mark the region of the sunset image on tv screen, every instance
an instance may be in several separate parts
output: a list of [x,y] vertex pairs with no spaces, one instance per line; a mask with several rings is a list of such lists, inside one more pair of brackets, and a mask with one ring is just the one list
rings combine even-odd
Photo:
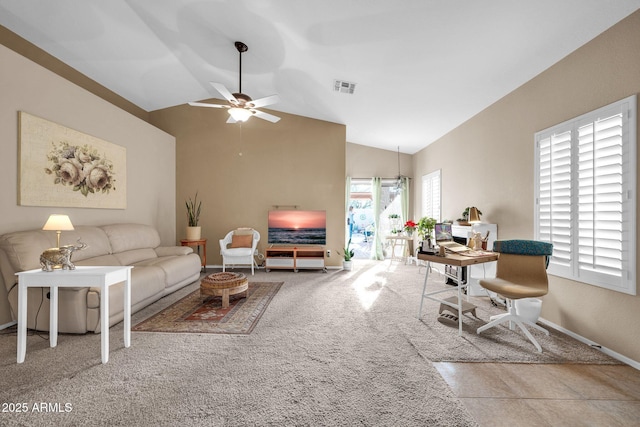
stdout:
[[277,210],[279,211],[269,211],[268,222],[268,243],[277,244],[313,244],[322,245],[326,244],[326,211],[319,211]]

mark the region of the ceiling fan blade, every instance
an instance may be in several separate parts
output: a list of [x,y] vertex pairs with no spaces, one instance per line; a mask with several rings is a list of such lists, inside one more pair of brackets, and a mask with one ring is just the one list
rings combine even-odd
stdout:
[[229,108],[227,105],[213,104],[197,102],[189,102],[188,104],[191,106],[203,107],[218,108]]
[[279,96],[277,94],[265,97],[255,100],[253,100],[248,103],[251,108],[257,108],[273,104],[279,102]]
[[279,121],[280,119],[279,117],[257,110],[252,110],[254,109],[250,110],[253,112],[256,117],[275,123]]
[[232,102],[237,105],[238,101],[228,90],[223,84],[214,82],[210,82],[210,83],[227,101]]

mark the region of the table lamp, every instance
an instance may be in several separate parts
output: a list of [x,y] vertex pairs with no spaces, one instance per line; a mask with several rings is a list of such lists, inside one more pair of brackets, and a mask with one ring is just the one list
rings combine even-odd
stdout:
[[62,231],[75,230],[68,216],[59,214],[52,214],[48,219],[42,229],[46,231],[56,231],[57,235],[57,247],[60,248],[60,236]]
[[477,208],[475,207],[470,207],[469,212],[468,222],[472,224],[481,222],[479,213]]

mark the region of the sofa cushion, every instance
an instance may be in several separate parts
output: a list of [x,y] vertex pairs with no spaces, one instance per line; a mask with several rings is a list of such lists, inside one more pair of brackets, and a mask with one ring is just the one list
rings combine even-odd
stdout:
[[113,254],[136,249],[147,248],[155,248],[159,246],[161,242],[159,234],[153,227],[141,224],[114,224],[101,227],[109,238]]
[[108,238],[105,232],[100,227],[86,226],[76,226],[74,230],[61,232],[61,245],[76,245],[79,240],[88,245],[83,250],[73,252],[71,259],[74,263],[85,259],[110,254],[111,252],[111,246]]
[[[154,295],[162,292],[165,286],[164,281],[164,273],[160,267],[149,266],[151,267],[140,267],[131,269],[131,297],[132,303],[146,299]],[[123,311],[123,294],[124,284],[120,283],[110,287],[109,291],[110,297],[110,316]],[[87,308],[99,308],[100,304],[100,288],[92,287],[89,291],[87,297]]]
[[153,266],[161,268],[165,275],[166,286],[170,287],[177,283],[179,283],[193,275],[194,271],[199,271],[201,268],[201,262],[200,257],[194,253],[184,256],[175,256],[161,257],[154,259],[148,259],[135,264],[134,269],[140,266]]
[[150,259],[157,259],[157,254],[153,249],[149,248],[140,249],[130,250],[124,252],[118,253],[114,253],[114,257],[117,258],[121,265],[135,265],[136,263]]
[[[8,233],[0,237],[0,246],[6,253],[12,266],[15,271],[24,271],[40,267],[39,259],[43,251],[56,246],[56,233],[51,231],[34,230],[21,232]],[[61,235],[60,245],[75,244],[79,239],[88,244],[86,248],[73,253],[71,259],[74,262],[93,257],[109,254],[111,249],[107,236],[101,228],[89,226],[77,226],[74,230],[64,231]]]
[[73,260],[73,264],[80,266],[116,266],[121,265],[119,260],[113,255],[105,255],[101,256],[88,258],[78,261]]
[[39,258],[44,250],[51,247],[55,247],[56,243],[55,233],[38,230],[31,231],[17,232],[6,234],[0,237],[0,248],[5,252],[12,267],[15,272],[33,269],[40,267]]
[[158,257],[172,256],[183,255],[187,255],[194,252],[192,247],[186,246],[173,246],[169,247],[163,246],[155,248],[155,251]]

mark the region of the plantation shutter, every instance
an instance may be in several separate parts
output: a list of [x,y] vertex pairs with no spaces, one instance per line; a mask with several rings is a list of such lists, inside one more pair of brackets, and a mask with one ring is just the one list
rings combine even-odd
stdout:
[[434,218],[439,222],[440,220],[441,204],[440,200],[441,186],[441,170],[435,171],[422,177],[422,216]]
[[623,162],[622,153],[622,113],[583,125],[578,128],[578,227],[580,238],[578,242],[578,268],[588,274],[604,274],[620,277],[622,273],[622,244],[623,240],[622,197]]
[[635,295],[636,291],[635,236],[636,128],[635,129],[636,100],[633,96],[536,134],[535,235],[537,239],[553,243],[554,249],[549,264],[549,272],[559,276]]
[[571,245],[572,241],[571,224],[571,131],[565,131],[557,134],[553,134],[539,141],[540,163],[540,181],[539,202],[540,230],[539,239],[553,243],[553,256],[550,262],[556,270],[570,272],[572,257]]

